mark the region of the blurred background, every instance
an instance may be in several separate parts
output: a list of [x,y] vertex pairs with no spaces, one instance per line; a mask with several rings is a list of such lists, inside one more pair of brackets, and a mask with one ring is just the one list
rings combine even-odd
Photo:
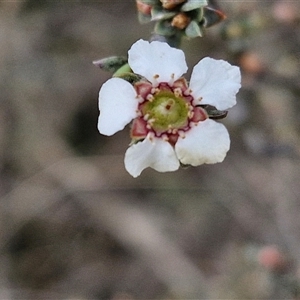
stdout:
[[227,20],[207,30],[204,38],[184,41],[182,46],[190,68],[204,56],[226,60],[241,67],[243,81],[236,105],[222,122],[229,130],[232,142],[231,149],[223,163],[179,170],[171,173],[159,173],[147,168],[136,180],[126,173],[123,163],[124,155],[130,141],[127,128],[111,137],[100,136],[96,127],[98,115],[98,93],[101,85],[111,76],[93,65],[91,61],[113,55],[125,55],[135,40],[149,38],[154,24],[138,25],[134,0],[63,1],[26,0],[0,2],[0,199],[0,299],[110,299],[114,300],[137,299],[300,299],[300,118],[300,5],[299,1],[213,1],[227,16]]

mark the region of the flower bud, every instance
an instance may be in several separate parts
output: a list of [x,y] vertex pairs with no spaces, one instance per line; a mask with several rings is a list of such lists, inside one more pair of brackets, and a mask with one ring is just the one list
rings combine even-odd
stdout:
[[171,24],[172,26],[182,30],[186,28],[190,22],[190,18],[184,13],[179,13],[173,18]]

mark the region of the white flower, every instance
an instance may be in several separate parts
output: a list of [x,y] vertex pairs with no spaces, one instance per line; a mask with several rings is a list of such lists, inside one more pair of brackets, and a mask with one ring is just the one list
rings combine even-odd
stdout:
[[133,72],[146,78],[134,85],[120,78],[113,78],[104,83],[99,93],[99,106],[100,112],[98,127],[100,133],[110,136],[122,129],[133,120],[131,130],[132,144],[127,150],[125,156],[125,168],[134,177],[138,177],[145,168],[150,167],[161,172],[173,171],[178,169],[181,163],[187,165],[197,166],[205,163],[210,164],[223,161],[230,146],[229,134],[224,126],[209,118],[207,113],[202,105],[211,105],[220,110],[228,109],[236,104],[236,94],[240,87],[241,77],[239,68],[221,60],[215,60],[211,58],[204,58],[194,67],[191,77],[189,86],[182,76],[187,70],[184,53],[180,49],[171,48],[168,44],[155,41],[150,43],[142,39],[133,44],[128,53],[129,57],[128,62]]

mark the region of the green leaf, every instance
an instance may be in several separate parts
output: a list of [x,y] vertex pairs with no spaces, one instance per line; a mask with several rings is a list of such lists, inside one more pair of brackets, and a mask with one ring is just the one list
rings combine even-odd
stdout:
[[152,16],[151,20],[153,21],[157,21],[169,19],[176,15],[176,12],[169,11],[162,9],[159,7],[153,7],[151,11],[151,16]]
[[188,0],[181,8],[182,11],[189,11],[197,9],[208,5],[207,1],[205,0]]
[[204,26],[207,28],[212,26],[226,19],[226,15],[222,12],[209,7],[205,7],[204,10]]
[[202,22],[203,21],[204,13],[204,9],[206,8],[201,7],[203,8],[198,9],[197,13],[197,17],[195,18],[198,22]]
[[221,119],[226,117],[228,113],[228,111],[222,111],[215,109],[217,108],[211,105],[198,105],[201,106],[206,111],[209,117],[209,118],[214,119]]
[[124,73],[127,73],[132,72],[132,71],[128,63],[126,63],[116,70],[116,71],[113,75],[114,77],[118,77]]
[[187,169],[192,166],[188,164],[184,164],[180,162],[180,167],[182,167],[183,169]]
[[168,37],[172,36],[176,34],[176,28],[172,27],[169,21],[164,20],[164,21],[157,22],[155,25],[154,30],[155,33],[162,36],[166,36]]
[[195,21],[191,21],[190,23],[185,30],[185,32],[186,36],[190,38],[201,37],[204,35],[203,28]]
[[127,81],[131,84],[133,84],[137,82],[141,81],[142,77],[142,76],[139,75],[131,72],[125,72],[121,73],[117,74],[117,73],[113,75],[113,77],[117,77]]
[[177,31],[176,34],[174,34],[170,36],[164,36],[156,34],[153,34],[150,40],[151,41],[157,41],[164,42],[170,45],[171,47],[176,48],[180,48],[181,39],[182,37],[182,33],[181,31]]
[[152,6],[158,4],[158,0],[138,0],[141,2]]
[[145,24],[151,22],[151,17],[152,16],[143,14],[140,12],[138,12],[138,19],[141,24]]
[[120,68],[127,63],[128,59],[126,57],[120,56],[112,56],[110,57],[105,58],[95,61],[93,61],[93,64],[97,66],[102,69],[102,70],[111,72],[115,72]]

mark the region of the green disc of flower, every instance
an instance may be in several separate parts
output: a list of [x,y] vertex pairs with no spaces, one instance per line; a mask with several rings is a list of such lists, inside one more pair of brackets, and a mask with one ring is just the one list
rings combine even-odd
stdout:
[[176,97],[172,92],[166,91],[162,91],[155,95],[152,101],[147,102],[143,109],[144,115],[150,115],[148,119],[153,129],[157,131],[162,132],[166,131],[170,129],[178,129],[186,126],[187,125],[189,109],[186,100],[180,97]]

